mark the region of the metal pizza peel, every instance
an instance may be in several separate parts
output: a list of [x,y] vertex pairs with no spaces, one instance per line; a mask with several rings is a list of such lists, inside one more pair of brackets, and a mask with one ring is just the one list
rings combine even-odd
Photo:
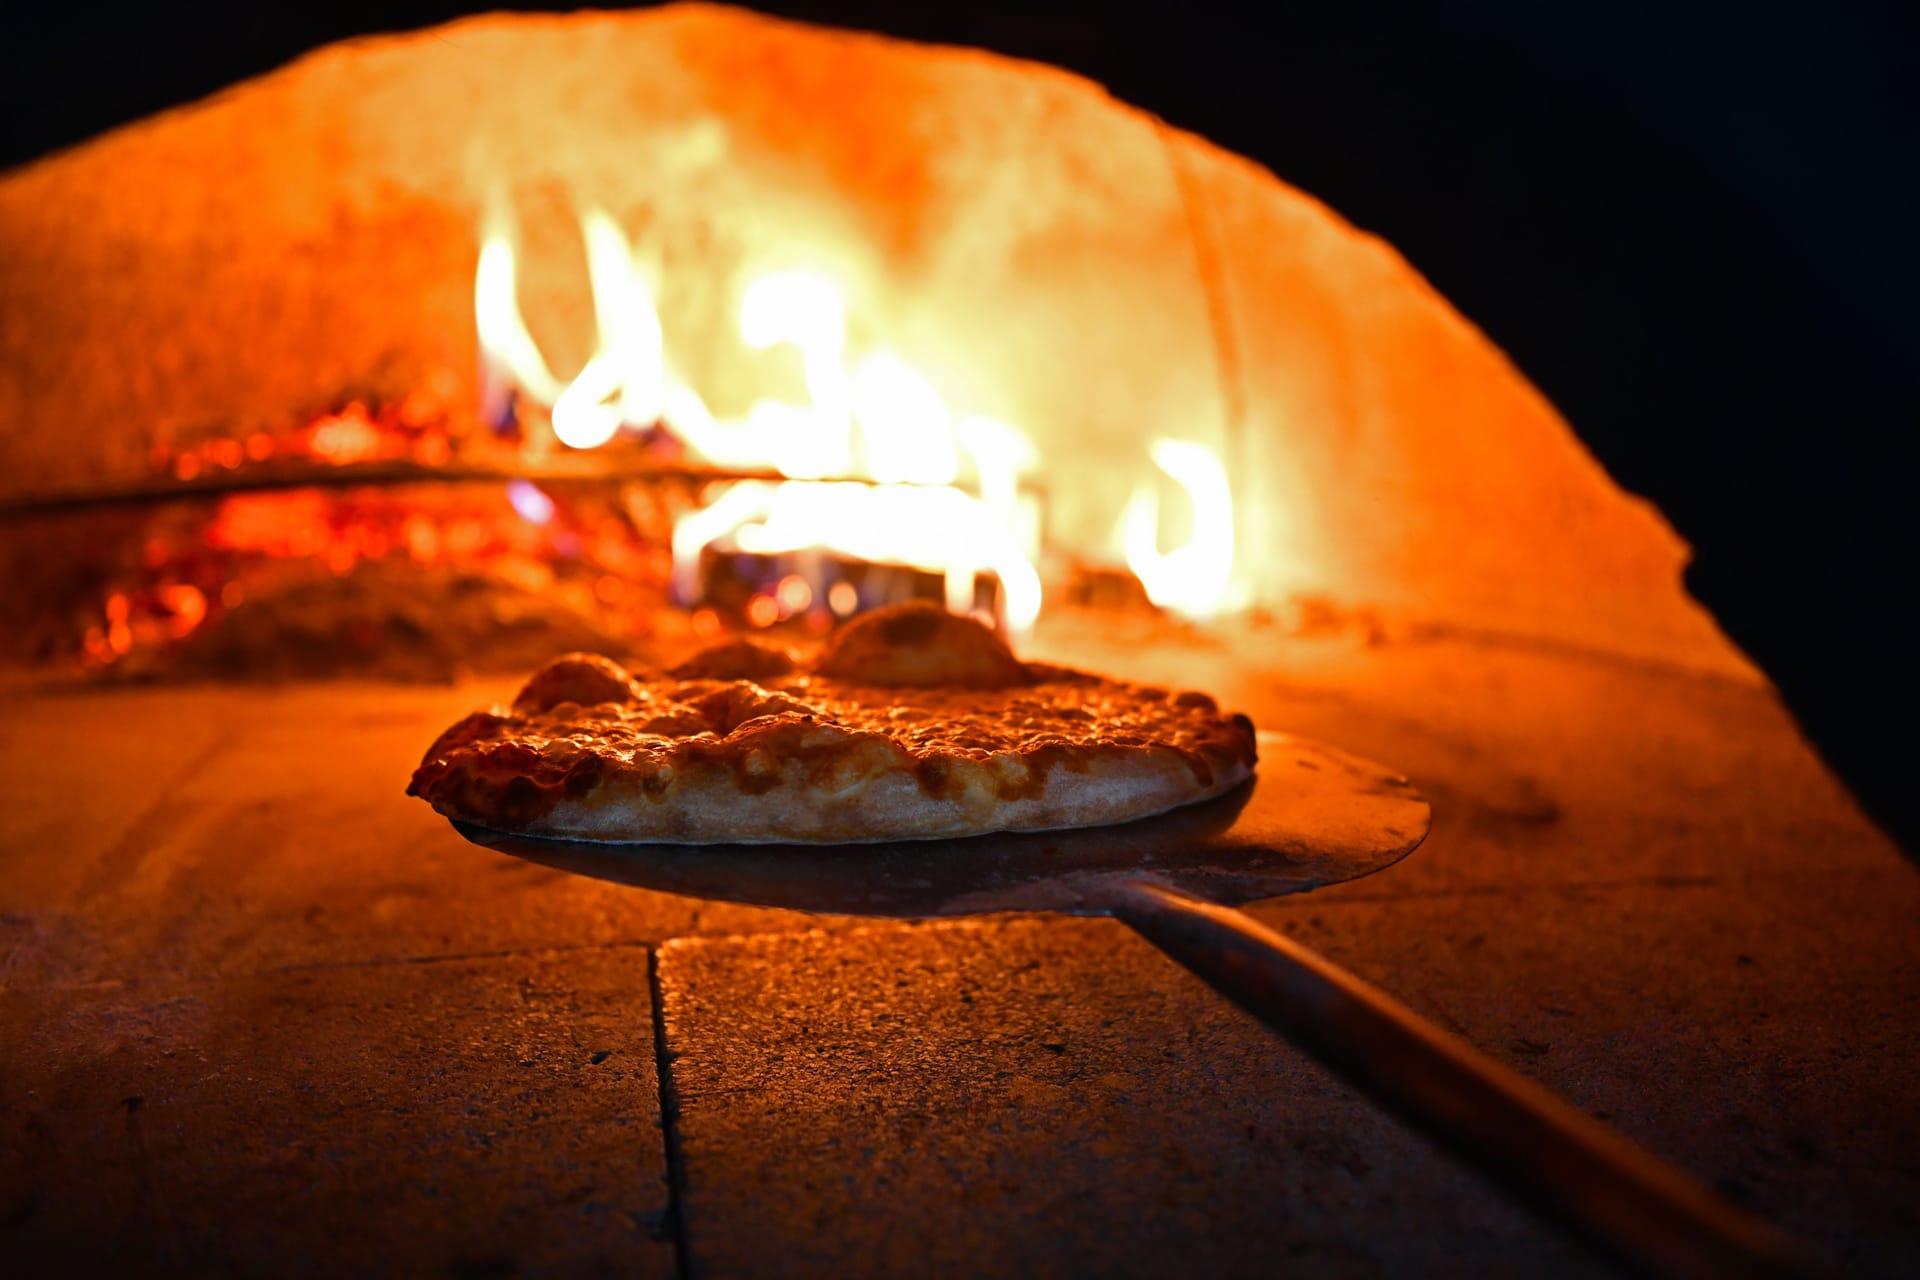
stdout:
[[455,822],[456,830],[476,844],[577,874],[691,897],[816,913],[922,919],[1017,911],[1049,911],[1116,918],[1329,1068],[1417,1127],[1540,1215],[1630,1266],[1677,1276],[1805,1275],[1809,1272],[1792,1242],[1602,1124],[1235,907],[1355,879],[1389,867],[1417,847],[1429,832],[1431,809],[1408,780],[1374,763],[1305,739],[1262,732],[1257,775],[1226,796],[1147,819],[1109,827],[850,845],[728,845],[617,844],[532,838]]

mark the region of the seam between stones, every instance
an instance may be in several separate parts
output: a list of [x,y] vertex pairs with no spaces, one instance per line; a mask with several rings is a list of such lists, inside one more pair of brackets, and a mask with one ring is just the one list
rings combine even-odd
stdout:
[[672,1243],[675,1253],[675,1273],[679,1280],[691,1280],[694,1270],[685,1218],[686,1170],[679,1129],[680,1101],[672,1070],[673,1055],[668,1045],[665,994],[661,974],[661,947],[655,946],[648,949],[648,978],[665,1168],[664,1175],[668,1197],[661,1234]]
[[676,950],[717,945],[804,939],[855,938],[879,934],[893,935],[903,932],[940,932],[975,931],[986,928],[1043,927],[1050,919],[1108,919],[1103,915],[1077,915],[1072,913],[1043,911],[1003,911],[970,916],[919,918],[911,917],[879,917],[874,924],[843,928],[792,928],[720,934],[681,935],[663,940],[659,948]]
[[[176,803],[181,782],[203,771],[215,759],[228,752],[232,745],[230,734],[221,733],[168,774],[166,786],[114,836],[73,896],[75,904],[94,904],[100,896],[125,880],[130,867],[135,868],[153,852],[154,841],[147,838],[157,819]],[[160,824],[171,827],[178,823]]]
[[265,976],[295,973],[411,966],[482,960],[563,955],[585,951],[608,951],[643,948],[650,950],[658,943],[645,940],[621,939],[597,942],[567,943],[538,946],[324,961],[300,961],[258,968],[227,971],[215,970],[206,975],[190,974],[186,976]]
[[[133,975],[111,972],[91,976],[83,981],[40,984],[41,989],[71,991],[123,986],[135,976],[144,982],[162,979],[188,984],[200,981],[562,955],[587,951],[646,949],[651,964],[657,963],[660,950],[813,938],[857,937],[912,931],[941,932],[1015,928],[1040,928],[1060,919],[1100,920],[1112,917],[1036,911],[993,913],[978,916],[920,919],[890,919],[852,928],[792,928],[717,934],[680,934],[654,940],[631,939],[329,961],[302,961],[251,968],[166,971]],[[1365,880],[1322,887],[1309,893],[1287,894],[1243,905],[1242,910],[1338,909],[1347,905],[1532,896],[1573,892],[1608,892],[1638,888],[1673,890],[1714,890],[1728,880],[1723,876],[1655,874],[1611,879],[1521,884],[1488,884],[1393,890],[1364,887]],[[1738,878],[1742,881],[1791,879],[1797,872],[1760,869]],[[1842,866],[1834,872],[1879,875],[1883,869],[1876,866]]]

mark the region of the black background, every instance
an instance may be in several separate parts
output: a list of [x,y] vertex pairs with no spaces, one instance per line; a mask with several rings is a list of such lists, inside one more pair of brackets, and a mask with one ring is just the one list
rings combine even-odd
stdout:
[[[1906,443],[1920,425],[1920,136],[1915,132],[1916,6],[1894,4],[1526,3],[1522,0],[1329,0],[1322,4],[907,5],[823,1],[755,5],[767,12],[993,49],[1077,69],[1129,100],[1252,158],[1393,243],[1545,391],[1622,486],[1652,499],[1696,549],[1687,584],[1771,676],[1822,751],[1910,852],[1920,845],[1912,766],[1915,643],[1905,618],[1915,592]],[[336,38],[430,24],[475,8],[452,3],[104,5],[16,5],[0,23],[0,164],[11,165],[232,83]]]

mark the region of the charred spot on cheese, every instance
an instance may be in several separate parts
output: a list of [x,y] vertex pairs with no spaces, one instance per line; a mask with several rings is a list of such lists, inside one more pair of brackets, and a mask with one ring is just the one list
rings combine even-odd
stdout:
[[528,775],[516,775],[506,782],[501,798],[500,809],[507,821],[516,825],[523,825],[550,812],[554,798]]
[[951,782],[953,761],[949,758],[940,756],[930,756],[918,760],[913,768],[918,784],[927,795],[938,797],[947,794]]
[[587,796],[599,785],[606,771],[606,760],[590,752],[584,754],[569,768],[564,776],[564,787],[568,794],[577,797]]
[[1001,688],[1029,683],[1028,671],[1000,638],[974,618],[956,616],[930,603],[916,602],[877,610],[853,619],[834,633],[817,667],[820,674],[876,687],[946,686],[971,689]]
[[1188,748],[1174,748],[1193,774],[1195,781],[1203,787],[1210,787],[1214,780],[1214,772],[1210,764],[1202,753]]
[[933,639],[942,629],[942,621],[948,615],[930,605],[913,605],[909,604],[876,616],[879,631],[888,644],[896,646],[924,645]]

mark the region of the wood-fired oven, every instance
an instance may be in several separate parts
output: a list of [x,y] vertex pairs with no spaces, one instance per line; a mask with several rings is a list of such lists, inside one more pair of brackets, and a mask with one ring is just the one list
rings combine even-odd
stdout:
[[1429,844],[1390,872],[1255,911],[1856,1271],[1895,1274],[1913,1247],[1916,965],[1913,872],[1809,747],[1761,668],[1682,585],[1690,548],[1657,506],[1622,487],[1518,365],[1391,245],[1277,175],[1053,66],[689,4],[633,13],[491,17],[344,44],[0,176],[0,560],[10,581],[0,894],[0,1249],[44,1267],[193,1271],[1064,1273],[1560,1271],[1596,1266],[1106,920],[998,917],[920,924],[805,915],[583,880],[472,847],[401,791],[440,727],[554,654],[584,647],[659,665],[725,633],[807,646],[855,612],[913,596],[982,615],[1030,656],[1215,692],[1265,725],[1331,741],[1405,769],[1435,809]]

